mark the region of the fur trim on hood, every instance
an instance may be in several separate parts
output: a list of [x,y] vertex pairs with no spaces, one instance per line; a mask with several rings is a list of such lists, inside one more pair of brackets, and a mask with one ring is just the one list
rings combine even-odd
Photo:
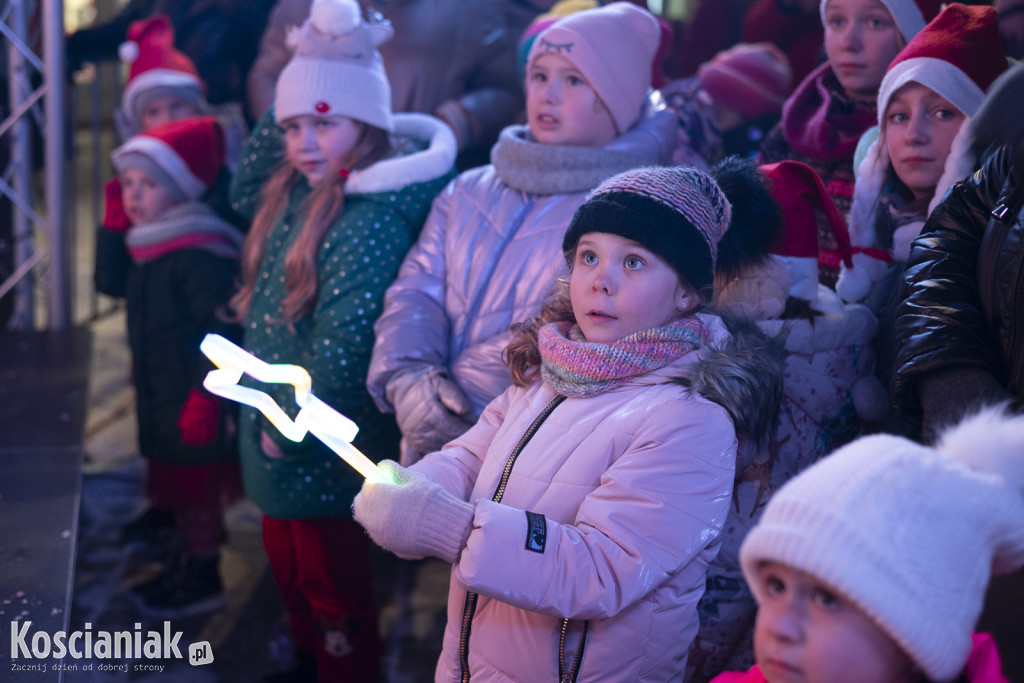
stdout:
[[394,114],[395,129],[393,135],[397,137],[403,137],[428,144],[425,149],[408,154],[381,160],[365,169],[353,171],[346,184],[346,194],[367,194],[397,190],[412,184],[430,181],[440,177],[453,169],[457,152],[457,146],[454,134],[448,126],[433,116],[416,113]]
[[786,334],[785,327],[771,337],[763,332],[754,321],[726,315],[723,319],[731,337],[721,345],[709,347],[702,351],[702,360],[689,368],[687,374],[676,381],[708,400],[720,405],[729,413],[738,434],[758,444],[762,443],[774,433],[782,400]]

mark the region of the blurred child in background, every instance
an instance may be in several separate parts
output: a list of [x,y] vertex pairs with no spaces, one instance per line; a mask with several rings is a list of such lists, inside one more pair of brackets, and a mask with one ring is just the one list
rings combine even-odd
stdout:
[[131,225],[125,234],[125,245],[131,260],[126,279],[126,317],[136,393],[140,453],[147,459],[146,496],[153,508],[169,515],[174,538],[164,542],[178,552],[158,576],[133,589],[143,613],[155,618],[177,618],[216,609],[224,603],[223,588],[218,567],[220,545],[224,537],[223,507],[241,494],[237,455],[228,436],[228,413],[221,401],[201,388],[203,379],[211,367],[198,348],[205,334],[213,332],[238,339],[240,330],[217,317],[232,293],[243,235],[199,200],[215,181],[223,163],[224,139],[220,126],[213,117],[195,117],[156,126],[129,139],[113,153],[126,215]]
[[501,355],[510,338],[509,326],[537,314],[557,270],[563,268],[559,250],[565,227],[589,190],[616,173],[646,164],[667,163],[676,137],[676,121],[669,110],[648,110],[651,70],[660,32],[652,14],[628,2],[615,2],[602,7],[580,11],[561,18],[539,34],[531,45],[526,73],[527,125],[506,127],[491,153],[492,164],[462,173],[436,200],[419,240],[404,261],[397,280],[387,291],[384,310],[375,327],[376,341],[367,384],[380,410],[395,413],[403,438],[402,463],[409,464],[466,431],[489,403],[513,382]]

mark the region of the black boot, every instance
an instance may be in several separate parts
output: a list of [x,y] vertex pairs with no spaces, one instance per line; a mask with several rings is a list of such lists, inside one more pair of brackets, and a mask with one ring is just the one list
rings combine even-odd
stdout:
[[122,544],[132,547],[138,547],[149,546],[158,548],[163,547],[168,543],[173,535],[175,524],[175,515],[174,510],[150,507],[131,521],[122,529],[121,538]]
[[170,619],[194,616],[220,609],[226,604],[219,569],[219,554],[211,556],[199,556],[185,552],[177,558],[157,577],[135,588],[132,592],[139,610],[149,618]]

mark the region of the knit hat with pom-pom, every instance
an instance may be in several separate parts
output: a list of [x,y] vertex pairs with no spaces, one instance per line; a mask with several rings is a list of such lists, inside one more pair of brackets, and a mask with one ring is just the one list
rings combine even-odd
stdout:
[[174,30],[169,17],[161,13],[149,18],[133,22],[128,29],[126,41],[119,46],[119,55],[122,60],[130,64],[128,76],[122,98],[121,115],[134,131],[139,129],[143,109],[157,97],[172,95],[193,102],[199,110],[207,87],[200,77],[194,63],[185,55],[174,47]]
[[739,561],[758,602],[764,599],[764,583],[755,580],[760,563],[775,562],[811,575],[868,616],[922,669],[930,681],[952,681],[962,672],[972,648],[971,635],[981,611],[990,576],[1012,572],[1024,565],[1024,440],[1024,415],[1011,416],[992,406],[947,429],[933,449],[898,436],[879,434],[863,437],[835,451],[786,483],[770,500],[759,523],[748,534],[741,547]]
[[719,241],[729,226],[732,213],[732,205],[713,177],[692,167],[646,167],[624,172],[609,178],[592,191],[575,213],[563,239],[563,251],[571,266],[571,255],[582,236],[588,233],[605,233],[614,234],[639,243],[659,256],[698,291],[712,287]]
[[313,0],[308,19],[300,27],[291,29],[286,41],[295,53],[278,77],[275,98],[275,116],[278,123],[299,115],[324,116],[341,115],[389,131],[394,129],[391,105],[391,91],[378,46],[393,37],[392,25],[375,12],[366,21],[356,0]]

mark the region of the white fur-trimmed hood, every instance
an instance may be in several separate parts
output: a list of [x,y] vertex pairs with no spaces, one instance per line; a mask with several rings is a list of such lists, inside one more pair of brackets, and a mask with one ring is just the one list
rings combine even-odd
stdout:
[[445,123],[433,116],[417,113],[394,114],[394,135],[427,142],[427,149],[382,160],[365,169],[353,171],[346,185],[346,194],[365,194],[395,191],[412,184],[433,180],[452,170],[457,154],[457,145],[454,133]]

